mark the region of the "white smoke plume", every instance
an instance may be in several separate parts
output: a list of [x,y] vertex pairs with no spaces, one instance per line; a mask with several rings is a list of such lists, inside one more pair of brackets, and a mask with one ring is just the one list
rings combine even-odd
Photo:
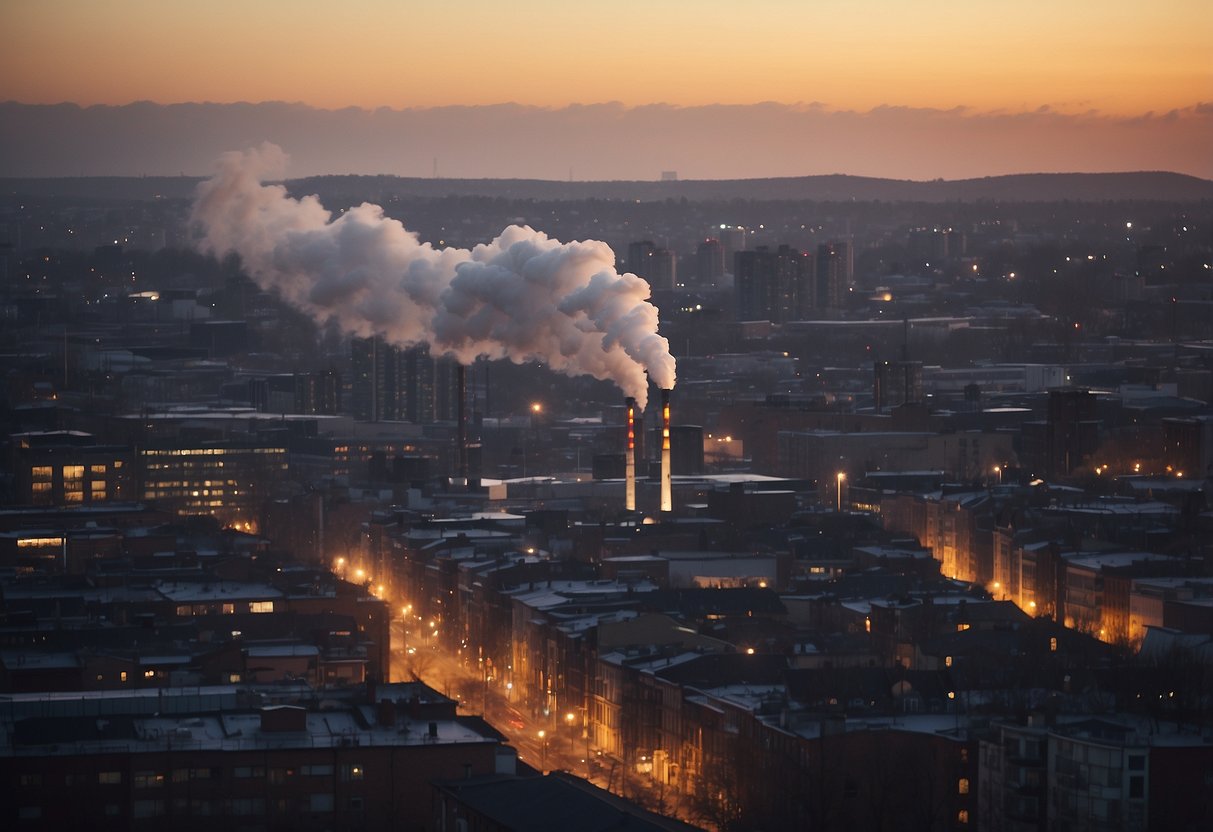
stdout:
[[255,281],[322,322],[334,321],[347,333],[365,337],[377,334],[400,346],[427,343],[433,353],[468,363],[481,356],[520,363],[537,360],[562,373],[612,381],[644,407],[647,396],[647,377],[664,389],[675,384],[675,362],[666,339],[658,334],[658,309],[651,304],[649,283],[634,274],[618,274],[611,247],[600,241],[562,243],[528,227],[508,226],[496,239],[471,249],[435,248],[383,214],[381,207],[366,202],[334,218],[315,196],[291,199],[283,186],[262,184],[283,174],[288,156],[278,147],[268,143],[247,151],[225,153],[218,161],[216,175],[199,185],[192,218],[202,235],[200,247],[221,257],[236,252]]

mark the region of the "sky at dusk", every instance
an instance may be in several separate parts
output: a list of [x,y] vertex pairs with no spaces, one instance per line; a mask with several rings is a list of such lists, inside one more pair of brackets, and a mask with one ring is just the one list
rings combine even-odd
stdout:
[[[0,51],[0,100],[27,105],[75,104],[121,121],[134,101],[159,104],[287,102],[317,114],[353,108],[396,118],[411,130],[389,137],[403,159],[436,157],[452,140],[441,132],[442,112],[483,109],[482,126],[547,143],[552,169],[543,171],[520,146],[466,142],[467,150],[493,159],[449,158],[447,175],[566,177],[569,167],[587,177],[654,178],[658,166],[695,178],[840,172],[915,178],[1038,170],[1165,169],[1213,177],[1213,108],[1213,5],[1206,0],[1019,2],[832,0],[545,2],[541,0],[437,2],[261,0],[164,3],[160,0],[6,0],[0,7],[6,47]],[[639,131],[665,129],[700,145],[682,155],[675,145],[646,157],[636,149],[663,140],[642,137],[613,143],[615,160],[584,161],[576,147],[586,137],[551,129],[554,121],[578,121],[585,106],[610,105],[621,126]],[[964,134],[978,140],[1011,122],[1027,153],[1018,165],[989,152],[970,163],[950,163],[930,147]],[[41,174],[55,162],[21,143],[21,120],[0,128],[0,148],[32,155],[0,163],[4,175]],[[828,136],[782,119],[793,140],[746,139],[744,127],[779,129],[755,114],[773,107],[819,125],[833,119]],[[889,112],[902,113],[904,161],[862,159],[863,148],[888,156]],[[343,157],[340,141],[318,168],[297,173],[364,171],[365,162]],[[195,166],[197,158],[229,148],[187,147],[168,167]],[[232,140],[276,140],[292,152],[290,137],[258,135],[252,125],[233,130]],[[168,172],[118,158],[98,173]],[[429,174],[392,161],[383,173]],[[37,131],[43,109],[10,111],[32,117]],[[1025,119],[1041,121],[1045,130],[1024,132]],[[1089,159],[1073,151],[1084,142],[1094,142]],[[767,153],[760,166],[745,156]]]

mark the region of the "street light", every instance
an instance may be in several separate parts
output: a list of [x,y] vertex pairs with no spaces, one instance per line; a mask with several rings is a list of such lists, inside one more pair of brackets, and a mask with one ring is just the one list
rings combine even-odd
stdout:
[[540,729],[537,734],[541,745],[541,773],[546,773],[546,750],[547,746],[546,739],[546,730]]
[[842,510],[842,496],[843,484],[846,478],[846,473],[841,471],[836,474],[837,486],[837,510],[840,514]]
[[1002,466],[998,465],[994,465],[993,471],[998,477],[998,482],[1000,486],[1003,481],[1002,477],[1003,475],[1003,471]]

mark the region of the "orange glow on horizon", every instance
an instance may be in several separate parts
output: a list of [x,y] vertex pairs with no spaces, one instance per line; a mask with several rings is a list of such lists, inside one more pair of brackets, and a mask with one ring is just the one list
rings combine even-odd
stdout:
[[134,101],[299,102],[324,109],[437,107],[511,102],[555,109],[577,103],[621,102],[624,106],[742,104],[773,101],[823,107],[828,111],[865,111],[885,105],[1018,113],[1048,107],[1059,112],[1128,115],[1188,108],[1209,97],[1213,75],[1207,55],[1213,20],[1205,0],[1162,0],[1154,4],[1085,0],[1059,4],[1028,0],[1012,5],[937,0],[928,6],[880,0],[826,0],[804,5],[763,0],[741,7],[720,2],[648,4],[633,0],[560,6],[535,0],[515,0],[505,15],[498,4],[472,0],[457,6],[358,0],[346,5],[213,2],[205,4],[166,4],[153,0],[118,0],[103,4],[45,0],[7,5],[3,17],[10,41],[0,57],[5,99],[29,103],[127,104]]

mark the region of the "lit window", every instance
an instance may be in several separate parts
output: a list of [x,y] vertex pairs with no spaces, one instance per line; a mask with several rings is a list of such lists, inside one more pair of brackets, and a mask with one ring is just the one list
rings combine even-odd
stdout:
[[128,679],[128,673],[125,671],[121,671],[119,675],[120,675],[120,681],[125,683]]
[[83,479],[84,475],[84,465],[66,465],[62,467],[63,480]]
[[946,667],[952,667],[953,663],[953,657],[949,655],[950,656],[945,656],[945,660],[944,663]]
[[960,778],[958,781],[958,794],[968,794],[970,789],[970,782],[968,778]]
[[83,490],[71,490],[69,491],[65,491],[64,497],[66,502],[70,503],[83,502]]
[[100,475],[104,476],[106,472],[106,466],[103,464],[95,464],[90,466],[90,470],[93,475]]
[[960,809],[957,814],[957,824],[968,824],[969,820],[969,813],[967,809]]
[[1049,648],[1051,652],[1057,652],[1058,642],[1056,637],[1050,637],[1049,644]]
[[273,601],[256,601],[249,604],[249,611],[252,613],[272,613],[274,610],[274,605]]

